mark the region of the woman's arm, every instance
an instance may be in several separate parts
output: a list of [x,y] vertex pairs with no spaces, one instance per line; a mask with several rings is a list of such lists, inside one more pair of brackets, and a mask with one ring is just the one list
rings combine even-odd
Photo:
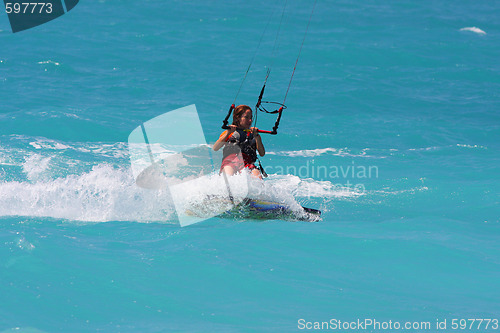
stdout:
[[260,156],[264,156],[265,154],[265,148],[262,142],[260,134],[258,133],[258,129],[254,127],[252,128],[254,137],[256,140],[256,145],[257,151],[258,151]]
[[230,129],[225,131],[214,144],[213,146],[213,150],[216,151],[217,151],[225,144],[227,140],[234,131],[235,131],[236,127],[235,125],[229,125],[230,127]]

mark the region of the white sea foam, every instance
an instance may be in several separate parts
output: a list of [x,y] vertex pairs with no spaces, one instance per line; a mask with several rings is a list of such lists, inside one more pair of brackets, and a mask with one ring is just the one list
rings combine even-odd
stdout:
[[49,168],[49,164],[51,160],[51,157],[43,157],[37,154],[33,154],[25,158],[25,162],[23,165],[23,171],[27,176],[30,181],[36,181],[41,179],[45,175],[45,171]]
[[327,181],[320,181],[309,178],[305,179],[302,179],[294,175],[270,175],[268,179],[266,180],[269,187],[279,189],[284,192],[293,194],[294,197],[303,198],[320,198],[324,199],[335,198],[348,198],[357,197],[364,194],[356,189],[344,186]]
[[126,142],[108,143],[101,143],[97,142],[93,143],[63,143],[59,141],[45,138],[28,138],[29,142],[29,145],[38,150],[71,150],[86,153],[92,153],[96,155],[100,155],[106,157],[123,158],[128,157],[128,146]]
[[[19,181],[0,182],[0,211],[3,216],[15,215],[22,216],[40,216],[73,220],[95,222],[126,220],[144,222],[173,220],[173,210],[169,203],[169,193],[163,190],[153,191],[144,190],[136,186],[128,169],[117,169],[105,164],[97,165],[90,172],[53,179],[43,179],[43,166],[37,166],[36,162],[41,157],[30,157],[23,167],[33,181]],[[50,160],[40,159],[46,166]]]
[[432,151],[436,151],[453,148],[457,147],[461,148],[478,149],[488,149],[488,147],[479,145],[463,144],[453,144],[455,145],[437,146],[424,147],[414,148],[409,148],[404,150],[396,149],[388,149],[391,153],[391,155],[399,154],[403,154],[407,152],[419,152]]
[[441,149],[444,147],[433,146],[431,147],[414,148],[409,148],[408,151],[432,151]]
[[[319,204],[322,208],[325,202],[333,199],[346,198],[354,198],[363,195],[363,193],[355,189],[333,184],[327,181],[318,181],[311,179],[302,179],[293,175],[279,175],[273,174],[264,180],[257,179],[243,173],[233,176],[229,179],[231,194],[235,201],[239,202],[247,197],[249,198],[280,203],[288,207],[299,216],[303,213],[301,204],[305,202],[309,203],[313,201],[313,207],[317,206],[319,200]],[[216,173],[197,181],[185,184],[182,189],[183,193],[176,193],[176,198],[185,198],[185,201],[180,206],[194,207],[199,212],[210,215],[215,212],[200,207],[199,201],[209,196],[214,195],[218,197],[228,196],[228,190],[223,178]],[[218,205],[216,204],[210,207],[221,212],[227,209],[227,201],[223,201]]]
[[34,141],[29,143],[30,145],[36,149],[41,149],[60,150],[71,149],[72,147],[60,143],[52,140],[41,140],[39,141]]
[[487,147],[479,145],[460,144],[455,145],[458,147],[464,148],[479,149],[488,149]]
[[58,66],[61,64],[55,61],[49,60],[46,61],[41,61],[37,63],[40,64],[52,64],[56,66]]
[[460,31],[468,31],[476,33],[482,35],[486,35],[486,32],[480,29],[481,28],[473,27],[463,27],[465,28],[461,28]]
[[371,193],[375,194],[390,195],[398,195],[407,193],[414,194],[420,192],[428,191],[430,189],[426,186],[422,185],[422,186],[407,189],[399,190],[394,190],[392,191],[387,189],[372,191]]
[[[154,190],[142,189],[136,185],[129,168],[117,168],[105,163],[94,166],[90,171],[57,178],[50,177],[52,158],[34,154],[25,158],[22,168],[28,179],[24,181],[0,181],[0,211],[2,216],[26,216],[47,217],[77,221],[95,222],[118,221],[159,222],[177,223],[173,201],[167,188]],[[320,182],[310,179],[303,180],[298,177],[289,175],[282,176],[272,175],[264,181],[258,180],[243,174],[232,178],[233,189],[244,188],[238,182],[248,182],[248,193],[241,194],[249,197],[283,203],[294,209],[301,210],[296,198],[317,199],[321,200],[342,197],[352,197],[361,195],[352,190],[335,187],[331,182]],[[181,187],[187,194],[180,197],[186,202],[195,200],[198,193],[221,195],[228,194],[221,177],[216,173],[198,183],[188,183]]]
[[[0,153],[1,163],[10,162],[20,168],[12,169],[19,174],[7,177],[0,175],[0,216],[24,216],[47,217],[67,220],[95,222],[116,221],[160,222],[177,223],[174,203],[166,186],[158,189],[145,189],[137,186],[128,163],[115,157],[128,157],[128,145],[124,143],[69,143],[45,138],[10,135],[6,137],[12,144],[8,149],[0,145]],[[232,177],[231,183],[235,184],[234,194],[243,187],[243,183],[248,184],[248,193],[243,194],[252,198],[283,203],[294,209],[300,210],[299,201],[310,200],[315,202],[307,206],[315,207],[328,200],[357,197],[364,193],[326,181],[318,181],[310,178],[305,179],[292,175],[283,175],[271,174],[264,182],[242,175]],[[189,202],[197,199],[196,195],[204,196],[208,194],[221,195],[227,194],[227,189],[217,172],[196,182],[181,183],[184,194],[180,195],[182,201]],[[198,175],[194,174],[190,179],[196,179]],[[177,182],[171,181],[169,187]],[[89,154],[94,156],[88,160]],[[332,152],[332,148],[325,151]]]
[[[376,156],[371,156],[366,154],[367,149],[363,149],[360,153],[356,154],[351,152],[348,148],[338,148],[326,147],[328,148],[311,149],[292,151],[279,151],[275,152],[271,151],[267,152],[267,154],[280,156],[297,157],[314,157],[324,155],[326,154],[336,156],[361,157],[365,157],[372,158]],[[384,158],[383,156],[378,158]]]
[[10,165],[12,164],[9,158],[8,159],[8,155],[4,153],[2,148],[0,145],[0,165]]

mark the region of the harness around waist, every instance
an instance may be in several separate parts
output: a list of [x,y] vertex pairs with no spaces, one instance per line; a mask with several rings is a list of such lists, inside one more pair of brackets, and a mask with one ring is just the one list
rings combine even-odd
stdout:
[[255,162],[257,158],[256,149],[256,141],[252,133],[247,133],[241,129],[237,129],[231,136],[226,143],[223,150],[223,159],[232,154],[237,154],[242,153],[249,156],[250,162]]

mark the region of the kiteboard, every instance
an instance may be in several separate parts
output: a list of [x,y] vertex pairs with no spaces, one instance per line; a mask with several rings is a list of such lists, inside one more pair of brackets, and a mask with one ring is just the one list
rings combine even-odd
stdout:
[[186,208],[185,212],[187,216],[205,217],[211,215],[215,211],[221,212],[218,217],[239,219],[266,220],[275,219],[293,221],[298,221],[313,222],[321,220],[321,211],[319,210],[300,206],[299,209],[293,209],[289,206],[283,203],[269,201],[252,198],[244,198],[241,202],[237,203],[230,197],[211,195]]

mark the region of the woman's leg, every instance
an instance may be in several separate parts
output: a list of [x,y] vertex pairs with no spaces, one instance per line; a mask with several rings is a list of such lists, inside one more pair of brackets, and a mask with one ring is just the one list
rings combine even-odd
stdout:
[[226,165],[222,170],[224,173],[230,176],[234,175],[235,173],[235,171],[233,167],[228,165]]
[[262,176],[259,170],[255,168],[256,169],[252,169],[251,171],[251,175],[256,178],[262,179]]

